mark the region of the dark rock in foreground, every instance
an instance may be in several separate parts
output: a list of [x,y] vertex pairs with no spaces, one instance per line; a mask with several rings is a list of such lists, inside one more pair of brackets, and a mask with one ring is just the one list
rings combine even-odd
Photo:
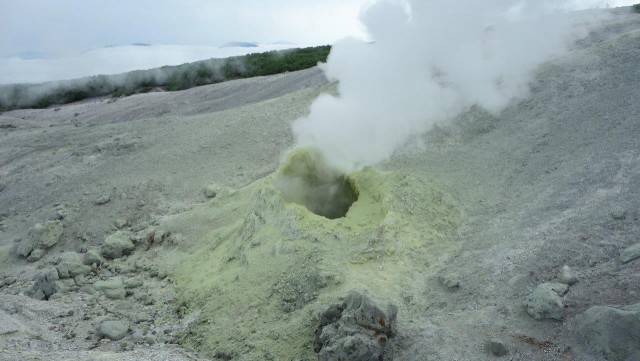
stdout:
[[315,350],[318,354],[319,361],[336,361],[345,360],[356,361],[385,360],[385,347],[389,339],[396,335],[396,326],[397,306],[389,304],[386,313],[374,303],[367,294],[353,290],[346,296],[331,306],[321,314],[320,319],[315,331]]
[[600,352],[609,360],[640,360],[640,303],[629,307],[625,310],[602,306],[595,306],[591,307],[580,316],[577,323],[577,332],[586,339],[594,349]]

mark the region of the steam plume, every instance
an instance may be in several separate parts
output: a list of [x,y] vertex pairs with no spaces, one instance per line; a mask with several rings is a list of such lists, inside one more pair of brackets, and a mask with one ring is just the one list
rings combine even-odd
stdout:
[[515,98],[526,96],[531,72],[539,65],[562,53],[570,42],[579,36],[576,26],[576,15],[570,16],[559,9],[570,2],[531,0],[520,1],[494,0],[481,1],[456,0],[379,1],[361,13],[361,20],[368,32],[371,43],[348,38],[335,44],[323,69],[330,80],[338,80],[339,97],[325,94],[316,99],[308,116],[297,120],[292,126],[298,145],[316,147],[331,164],[346,170],[374,164],[385,160],[413,135],[423,133],[437,122],[452,118],[476,104],[493,113],[498,113]]

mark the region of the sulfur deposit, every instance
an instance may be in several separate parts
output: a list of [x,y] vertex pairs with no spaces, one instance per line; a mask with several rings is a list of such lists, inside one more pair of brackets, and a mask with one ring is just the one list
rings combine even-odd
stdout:
[[[368,168],[345,175],[323,163],[322,157],[308,149],[295,149],[287,158],[277,172],[232,193],[218,196],[204,205],[168,221],[167,226],[183,234],[190,242],[177,252],[171,272],[180,290],[182,313],[191,316],[180,341],[188,347],[213,355],[220,352],[231,355],[245,353],[248,342],[254,346],[245,359],[262,360],[267,349],[277,359],[296,357],[313,358],[314,330],[317,314],[336,299],[354,288],[367,290],[381,298],[396,302],[413,273],[422,269],[428,262],[454,246],[451,242],[461,214],[453,199],[434,184],[407,175]],[[343,194],[357,194],[357,198],[342,217],[326,217],[294,201],[287,201],[287,189],[283,187],[283,179],[294,177],[318,185],[320,179],[345,180],[342,184],[353,191],[327,192],[330,197],[339,194],[338,201],[341,209],[347,208],[339,200],[352,197]],[[312,199],[319,201],[321,187],[308,188],[315,192]]]

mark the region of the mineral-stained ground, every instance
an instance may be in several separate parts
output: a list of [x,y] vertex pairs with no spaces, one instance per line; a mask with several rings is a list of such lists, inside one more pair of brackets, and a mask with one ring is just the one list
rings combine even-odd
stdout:
[[98,99],[45,109],[8,111],[0,114],[0,359],[5,360],[270,360],[326,360],[343,355],[401,360],[489,360],[504,356],[512,360],[622,360],[640,358],[640,277],[640,38],[640,14],[617,14],[562,56],[538,68],[527,95],[496,115],[476,107],[414,139],[384,164],[344,173],[327,165],[314,149],[294,148],[290,122],[307,113],[311,102],[322,92],[337,92],[318,68],[267,77],[239,80],[177,92],[143,94],[117,99]]

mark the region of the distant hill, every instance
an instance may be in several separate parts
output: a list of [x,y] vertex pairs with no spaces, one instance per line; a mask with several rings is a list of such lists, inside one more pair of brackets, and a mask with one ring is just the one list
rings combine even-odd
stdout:
[[99,96],[111,96],[115,98],[140,93],[148,92],[156,88],[168,91],[182,90],[197,86],[216,83],[228,80],[258,76],[270,75],[313,67],[319,62],[325,62],[331,49],[329,45],[313,47],[255,53],[225,58],[214,58],[180,65],[133,71],[114,75],[98,75],[78,79],[36,84],[20,84],[0,85],[0,111],[21,108],[43,108],[53,105],[64,104]]
[[237,42],[233,41],[235,42],[228,42],[221,46],[221,48],[230,47],[256,47],[260,46],[256,43],[252,42]]

